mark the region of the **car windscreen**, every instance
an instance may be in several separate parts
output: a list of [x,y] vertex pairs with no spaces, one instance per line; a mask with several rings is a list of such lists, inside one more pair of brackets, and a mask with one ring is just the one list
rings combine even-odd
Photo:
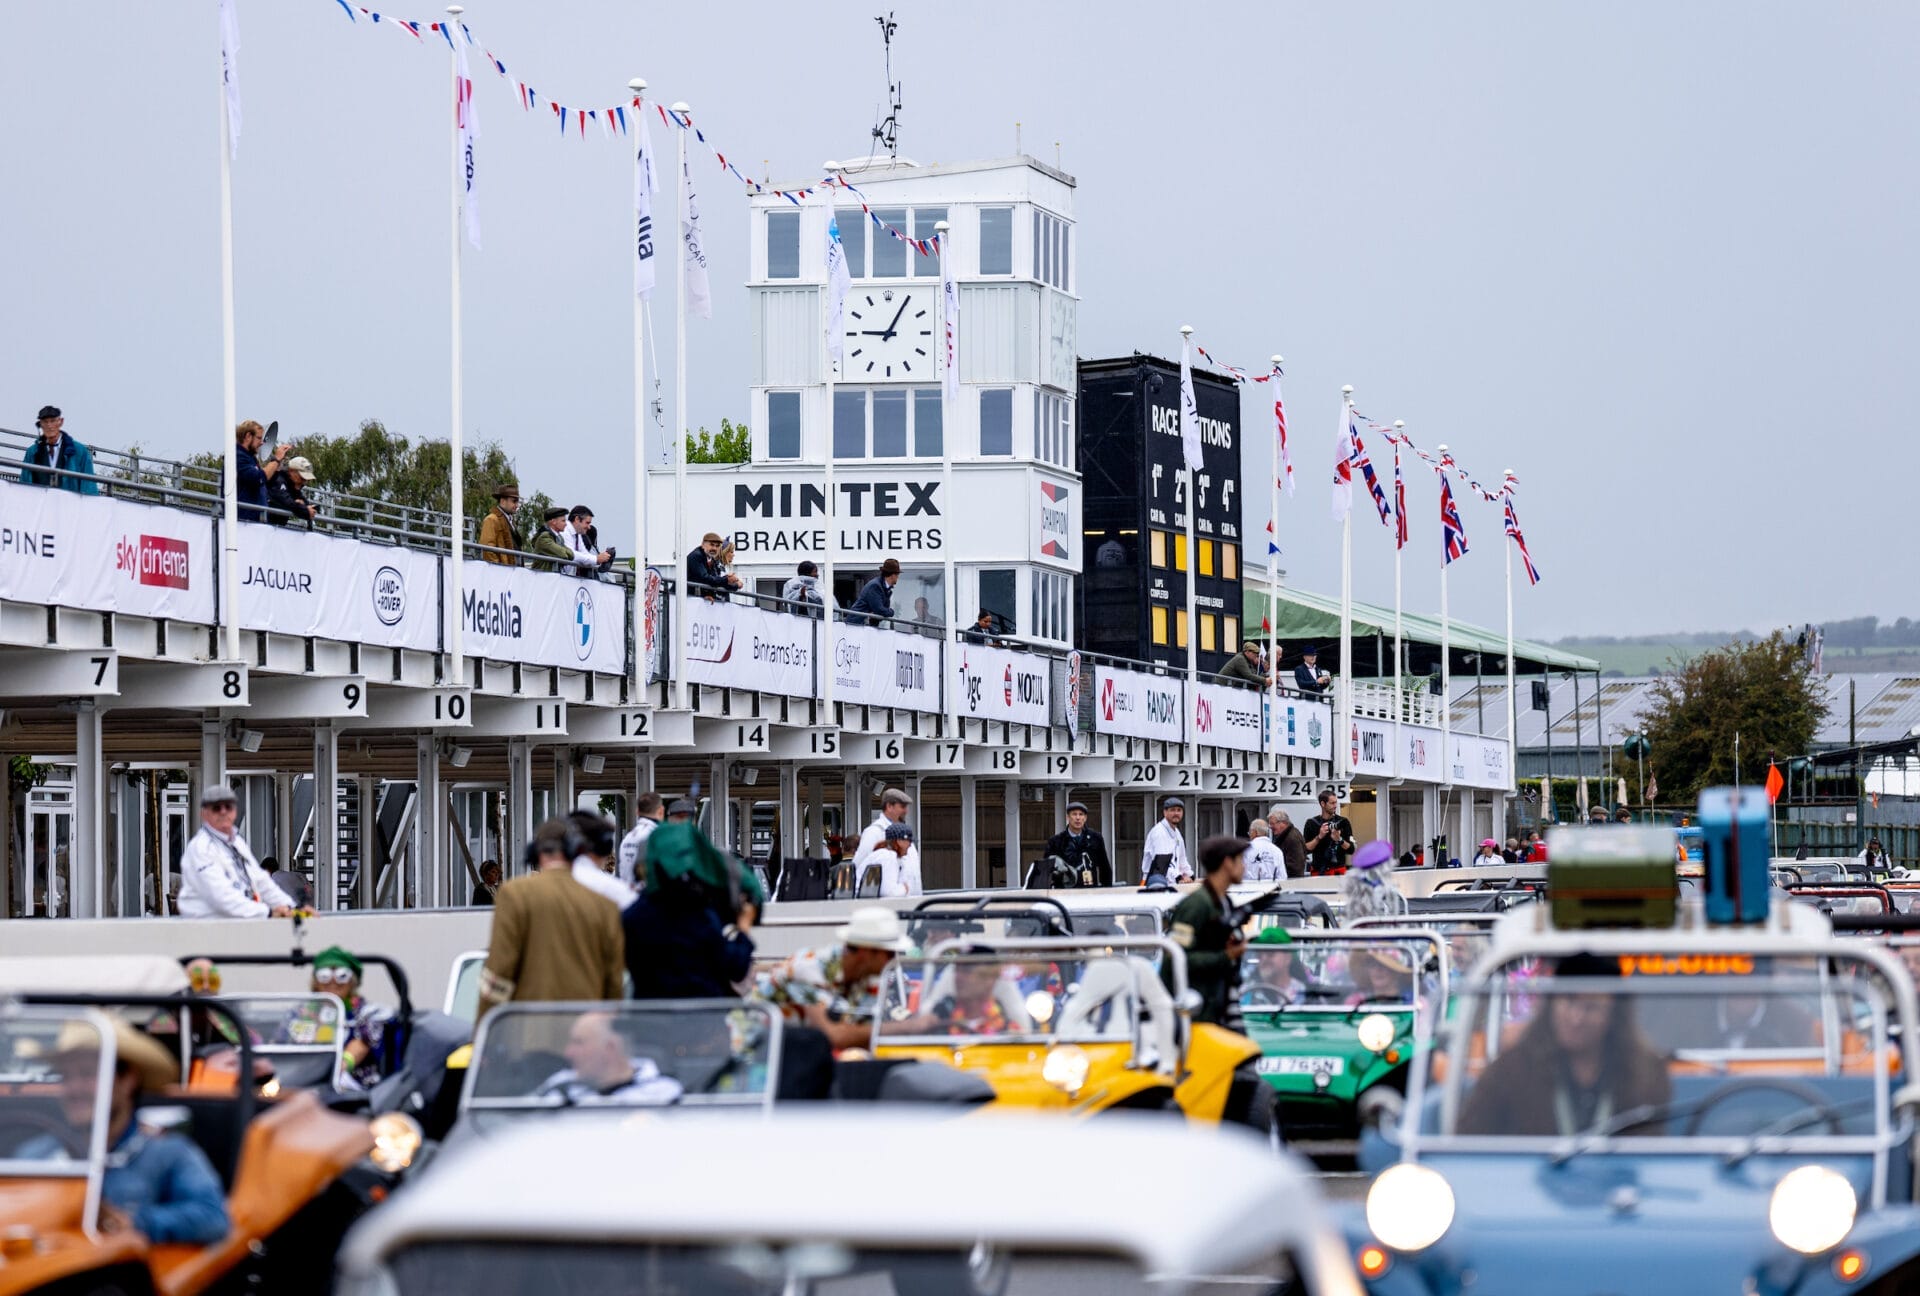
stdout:
[[471,1066],[465,1103],[469,1110],[589,1107],[761,1106],[770,1101],[778,1061],[779,1021],[767,1006],[728,1000],[636,1001],[587,1005],[508,1004],[496,1010],[484,1021]]
[[1345,934],[1305,937],[1282,943],[1255,942],[1248,946],[1240,968],[1240,1003],[1244,1012],[1340,1013],[1363,1008],[1376,1011],[1407,1010],[1436,1003],[1441,993],[1438,937]]
[[1090,1042],[1132,1040],[1140,991],[1160,987],[1157,975],[1145,960],[1096,949],[1083,951],[1076,949],[1010,953],[951,953],[932,960],[912,958],[895,961],[901,974],[882,978],[876,1029],[878,1044],[933,1040],[945,1043],[964,1038],[992,1042],[1050,1039]]
[[1579,1136],[1596,1143],[1767,1140],[1771,1143],[1874,1146],[1888,1137],[1888,1077],[1899,1068],[1888,1030],[1890,1003],[1877,969],[1852,958],[1647,953],[1516,961],[1461,994],[1444,1053],[1433,1064],[1438,1102],[1423,1103],[1422,1130],[1442,1137],[1555,1140]]
[[100,1015],[77,1009],[36,1008],[0,1013],[0,1177],[75,1175],[85,1173],[92,1150],[103,1145],[113,1059],[111,1046],[103,1047],[107,1033]]
[[1231,1296],[1252,1291],[1267,1296],[1290,1296],[1307,1291],[1291,1258],[1281,1249],[1224,1273],[1151,1273],[1133,1258],[1074,1250],[1069,1246],[870,1248],[829,1241],[767,1241],[743,1227],[737,1240],[721,1243],[582,1243],[575,1241],[414,1241],[389,1260],[380,1290],[398,1296],[467,1296],[478,1291],[527,1291],[552,1296],[774,1296],[797,1291],[813,1296],[908,1296],[936,1292],[978,1293],[1003,1291],[1009,1296],[1033,1296],[1064,1291],[1098,1292],[1105,1296]]

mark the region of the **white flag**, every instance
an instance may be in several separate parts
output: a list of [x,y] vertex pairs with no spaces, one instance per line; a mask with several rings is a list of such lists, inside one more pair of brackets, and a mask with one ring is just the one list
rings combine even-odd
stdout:
[[683,225],[683,250],[682,254],[688,309],[703,318],[710,318],[712,313],[707,261],[701,243],[698,208],[688,165],[683,157],[683,183],[685,198],[685,217]]
[[635,132],[638,137],[634,183],[636,250],[634,285],[637,297],[649,300],[657,280],[657,252],[653,222],[653,196],[659,189],[644,102],[634,109]]
[[1348,516],[1352,506],[1352,465],[1355,454],[1348,408],[1343,400],[1341,407],[1339,429],[1336,440],[1335,460],[1332,484],[1332,515],[1335,522],[1344,521]]
[[957,282],[954,276],[952,258],[943,238],[941,251],[943,323],[943,392],[948,399],[957,401],[959,397],[958,337],[960,318],[960,307]]
[[828,293],[827,346],[830,357],[836,364],[842,360],[844,349],[844,313],[845,301],[850,288],[850,275],[843,245],[833,209],[829,206],[828,240],[826,258],[826,266]]
[[455,96],[455,117],[459,138],[461,163],[464,175],[463,213],[466,236],[475,250],[482,249],[475,182],[475,140],[477,133],[477,122],[473,97],[473,86],[465,44],[460,40],[450,38],[455,49],[457,65]]
[[1189,471],[1198,473],[1203,463],[1199,419],[1190,365],[1189,344],[1183,340],[1180,374],[1180,393],[1181,399],[1180,432],[1183,444],[1184,461]]
[[237,147],[241,132],[241,110],[237,63],[240,45],[235,0],[220,0],[220,16],[223,76],[226,102],[229,145],[232,158],[237,160]]

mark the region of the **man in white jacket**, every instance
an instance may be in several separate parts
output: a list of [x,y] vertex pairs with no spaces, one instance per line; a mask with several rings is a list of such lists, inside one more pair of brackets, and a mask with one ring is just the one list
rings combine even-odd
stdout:
[[1156,872],[1154,862],[1157,856],[1169,856],[1170,860],[1164,872],[1170,882],[1191,880],[1194,876],[1181,830],[1184,813],[1184,803],[1180,798],[1170,797],[1163,803],[1163,818],[1154,825],[1147,835],[1143,852],[1142,867],[1142,882]]
[[223,784],[206,788],[200,799],[201,828],[189,841],[181,857],[178,915],[190,918],[224,917],[249,918],[290,916],[295,908],[292,900],[260,865],[237,830],[238,804],[234,789]]
[[882,845],[875,853],[874,859],[882,867],[881,894],[884,898],[923,894],[920,859],[911,826],[902,822],[888,825],[885,830]]
[[635,826],[621,840],[618,850],[616,871],[620,881],[631,887],[638,889],[644,885],[644,874],[640,866],[645,859],[646,843],[652,832],[665,819],[665,802],[657,792],[645,792],[636,799],[637,820]]
[[894,851],[882,847],[888,827],[903,823],[912,805],[911,799],[902,789],[888,788],[883,791],[881,811],[861,834],[852,857],[857,894],[859,885],[865,881],[868,865],[880,867],[882,874],[897,860]]

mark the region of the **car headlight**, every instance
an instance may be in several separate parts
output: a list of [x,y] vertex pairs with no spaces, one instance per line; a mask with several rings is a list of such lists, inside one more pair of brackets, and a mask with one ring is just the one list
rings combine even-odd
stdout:
[[399,1112],[388,1112],[375,1117],[369,1123],[369,1132],[375,1142],[368,1158],[380,1169],[388,1173],[397,1173],[410,1165],[423,1143],[423,1130],[415,1118]]
[[1056,1005],[1052,996],[1043,990],[1034,990],[1025,999],[1025,1008],[1035,1024],[1043,1026],[1050,1022],[1054,1014]]
[[1375,1013],[1365,1017],[1357,1024],[1358,1041],[1371,1052],[1382,1053],[1391,1045],[1396,1033],[1392,1020],[1383,1014]]
[[1366,1219],[1374,1235],[1388,1247],[1401,1252],[1418,1252],[1436,1243],[1450,1227],[1455,1213],[1455,1196],[1442,1174],[1418,1163],[1403,1162],[1384,1170],[1371,1185],[1366,1202]]
[[1770,1199],[1768,1218],[1774,1237],[1793,1250],[1812,1256],[1837,1246],[1853,1227],[1858,1201],[1851,1183],[1841,1174],[1822,1166],[1805,1165],[1788,1172],[1777,1184]]
[[1084,1050],[1076,1045],[1055,1045],[1049,1049],[1043,1063],[1042,1076],[1046,1081],[1070,1095],[1075,1095],[1085,1084],[1090,1066],[1090,1059]]

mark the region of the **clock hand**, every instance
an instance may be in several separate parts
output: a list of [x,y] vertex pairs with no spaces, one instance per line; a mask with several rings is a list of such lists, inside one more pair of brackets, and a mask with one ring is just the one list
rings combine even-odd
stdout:
[[884,337],[888,339],[896,335],[896,326],[910,301],[909,297],[903,297],[901,304],[895,316],[887,327]]

